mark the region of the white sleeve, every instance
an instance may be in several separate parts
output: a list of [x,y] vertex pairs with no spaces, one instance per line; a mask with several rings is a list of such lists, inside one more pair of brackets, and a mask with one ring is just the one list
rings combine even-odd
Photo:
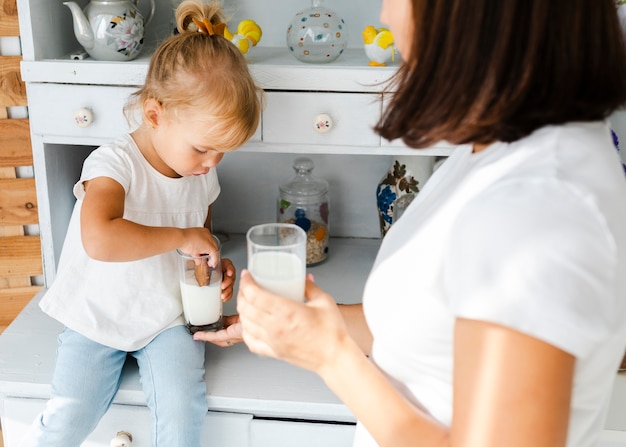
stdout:
[[104,145],[94,150],[84,161],[80,179],[74,186],[73,191],[76,198],[81,200],[84,196],[83,182],[98,177],[107,177],[111,178],[120,184],[127,193],[129,191],[132,175],[132,165],[125,151],[112,145]]

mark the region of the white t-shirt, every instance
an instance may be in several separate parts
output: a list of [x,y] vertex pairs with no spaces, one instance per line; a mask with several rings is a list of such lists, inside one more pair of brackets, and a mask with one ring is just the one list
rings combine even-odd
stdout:
[[[435,418],[449,426],[452,417],[453,329],[457,317],[498,323],[538,338],[577,357],[567,447],[592,447],[603,424],[615,375],[626,345],[626,180],[606,122],[593,122],[544,127],[514,144],[497,143],[474,155],[470,146],[459,147],[432,177],[384,239],[364,291],[364,312],[374,337],[372,359],[407,398],[426,407]],[[354,445],[360,447],[377,445],[364,428],[358,425]]]
[[177,269],[177,255],[175,251],[131,262],[103,262],[92,259],[86,254],[81,241],[80,211],[84,194],[83,182],[98,177],[109,177],[118,182],[126,191],[124,218],[137,223],[150,226],[166,226],[182,228],[203,227],[207,217],[209,205],[219,196],[220,189],[215,169],[211,169],[207,175],[176,178],[164,176],[152,167],[142,155],[131,136],[127,135],[110,144],[102,146],[91,153],[84,163],[80,180],[74,185],[74,194],[77,199],[68,228],[55,281],[40,302],[42,310],[68,327],[101,344],[129,352],[142,348],[164,329],[184,324]]

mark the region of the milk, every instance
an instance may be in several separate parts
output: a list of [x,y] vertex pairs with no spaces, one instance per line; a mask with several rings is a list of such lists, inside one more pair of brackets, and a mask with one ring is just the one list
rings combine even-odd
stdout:
[[195,326],[202,326],[212,324],[219,320],[222,314],[221,289],[221,285],[220,281],[215,281],[206,286],[199,286],[195,278],[193,269],[186,273],[185,281],[180,281],[183,309],[185,318],[190,325]]
[[262,287],[271,291],[276,294],[298,301],[304,301],[305,278],[305,267],[301,258],[294,254],[285,252],[273,251],[262,251],[252,255],[248,268],[257,283]]

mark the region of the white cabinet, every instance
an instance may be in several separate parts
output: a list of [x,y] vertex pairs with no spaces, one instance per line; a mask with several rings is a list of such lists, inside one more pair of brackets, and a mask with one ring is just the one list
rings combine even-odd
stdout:
[[[294,154],[310,154],[316,164],[315,174],[326,178],[331,186],[331,236],[379,238],[375,193],[376,186],[391,161],[391,154],[431,155],[447,155],[452,148],[444,143],[422,151],[407,150],[400,142],[389,146],[371,129],[381,115],[383,82],[393,75],[398,66],[370,67],[362,47],[361,31],[368,24],[378,24],[379,0],[350,1],[336,0],[330,5],[348,23],[349,47],[335,62],[327,64],[306,64],[295,59],[285,45],[286,27],[296,12],[310,6],[309,0],[295,2],[238,0],[222,0],[233,28],[242,18],[253,18],[263,27],[263,39],[248,55],[250,70],[258,84],[267,92],[267,101],[257,133],[244,147],[226,157],[218,168],[223,188],[215,207],[214,228],[219,231],[240,233],[253,224],[274,219],[277,185],[291,176]],[[68,187],[78,174],[75,170],[89,150],[129,130],[133,123],[128,123],[121,111],[127,96],[143,83],[151,54],[157,43],[168,36],[171,10],[164,2],[158,2],[155,17],[147,28],[144,48],[137,59],[127,62],[72,60],[69,56],[81,48],[74,36],[71,11],[60,2],[45,0],[18,0],[18,7],[23,49],[22,76],[27,84],[43,249],[45,281],[49,285],[53,281],[73,198]],[[80,121],[83,112],[88,114],[89,125],[77,126],[76,115]],[[331,125],[320,129],[314,126],[321,119]],[[146,8],[148,2],[140,1],[140,8]],[[78,0],[79,5],[85,6],[88,0]]]
[[[393,75],[397,66],[370,67],[361,46],[361,30],[368,24],[378,25],[379,0],[337,0],[327,3],[345,19],[350,36],[348,50],[331,64],[307,65],[292,57],[284,44],[287,25],[296,12],[309,6],[309,0],[289,1],[222,0],[233,24],[244,18],[253,18],[263,27],[263,40],[248,56],[250,71],[268,96],[258,133],[243,148],[225,157],[218,169],[223,192],[214,209],[214,228],[229,235],[223,249],[239,269],[246,265],[242,234],[252,224],[274,220],[277,185],[292,175],[291,166],[295,154],[309,154],[316,163],[315,173],[330,180],[331,235],[342,237],[331,241],[328,262],[313,268],[317,282],[342,302],[358,302],[380,240],[374,190],[394,154],[422,156],[448,155],[452,147],[444,143],[419,151],[408,150],[400,142],[385,142],[371,130],[383,110],[383,82]],[[170,9],[167,1],[158,1],[156,16],[148,27],[143,53],[131,62],[75,61],[68,56],[80,48],[74,37],[70,10],[57,0],[17,0],[23,51],[22,76],[27,83],[45,277],[48,286],[54,279],[57,263],[74,200],[71,191],[87,154],[97,146],[128,131],[130,127],[121,110],[129,94],[143,83],[150,56],[157,43],[169,34]],[[206,366],[209,407],[205,445],[331,447],[350,446],[355,418],[315,375],[286,364],[252,355],[242,345],[226,350],[208,346]],[[49,396],[57,334],[61,327],[37,308],[38,295],[0,338],[0,411],[5,447],[12,447]],[[105,447],[119,429],[134,433],[136,447],[148,446],[148,414],[135,366],[130,365],[111,409],[85,445]],[[330,122],[330,130],[315,128],[320,119]],[[234,303],[228,303],[226,313],[234,311]],[[76,0],[84,7],[88,0]]]
[[[81,446],[86,447],[109,447],[111,439],[121,430],[131,434],[134,447],[150,447],[150,417],[148,407],[137,405],[124,405],[114,404],[101,420],[98,426]],[[208,412],[205,421],[202,447],[211,447],[229,445],[244,447],[250,445],[249,431],[253,416],[248,414]],[[45,407],[46,401],[40,399],[6,398],[4,402],[4,411],[6,416],[2,421],[2,426],[5,446],[17,445],[32,422]]]

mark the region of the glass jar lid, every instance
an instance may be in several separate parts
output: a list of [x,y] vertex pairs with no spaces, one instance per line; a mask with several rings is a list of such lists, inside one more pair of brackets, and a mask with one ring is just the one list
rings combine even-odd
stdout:
[[279,186],[280,191],[282,195],[297,198],[311,198],[325,195],[328,191],[328,182],[323,179],[314,177],[312,174],[314,167],[314,163],[310,158],[304,157],[294,159],[293,168],[296,174],[284,184]]

